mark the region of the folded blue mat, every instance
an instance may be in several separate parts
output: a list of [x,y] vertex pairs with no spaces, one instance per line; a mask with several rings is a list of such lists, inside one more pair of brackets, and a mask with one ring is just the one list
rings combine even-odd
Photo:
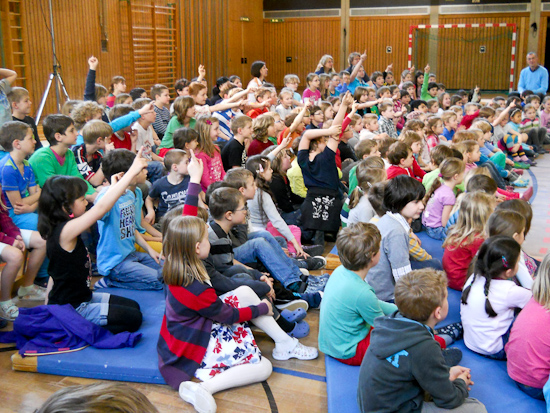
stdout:
[[133,299],[139,303],[144,316],[142,325],[139,331],[143,334],[142,339],[134,348],[129,348],[109,350],[101,350],[89,347],[77,352],[44,356],[37,357],[37,372],[64,376],[159,384],[166,384],[158,369],[158,359],[156,347],[165,306],[164,291],[143,291],[109,288],[99,290],[101,291]]

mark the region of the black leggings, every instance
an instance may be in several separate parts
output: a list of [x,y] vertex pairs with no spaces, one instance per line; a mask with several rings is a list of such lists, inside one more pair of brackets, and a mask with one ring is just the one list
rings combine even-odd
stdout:
[[111,295],[109,302],[109,310],[107,318],[107,325],[103,326],[106,329],[115,334],[126,331],[133,332],[137,331],[141,325],[142,321],[142,315],[139,304],[134,300],[119,296]]

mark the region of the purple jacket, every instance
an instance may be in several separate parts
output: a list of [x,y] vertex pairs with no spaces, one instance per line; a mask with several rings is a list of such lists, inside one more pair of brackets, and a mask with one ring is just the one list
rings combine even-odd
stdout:
[[101,349],[112,349],[128,347],[134,347],[141,338],[141,333],[133,333],[123,332],[115,335],[103,328],[90,322],[80,315],[69,303],[65,305],[44,305],[32,308],[20,308],[19,315],[14,322],[13,331],[7,332],[0,332],[0,342],[7,343],[15,342],[19,352],[22,356],[78,349],[88,345]]

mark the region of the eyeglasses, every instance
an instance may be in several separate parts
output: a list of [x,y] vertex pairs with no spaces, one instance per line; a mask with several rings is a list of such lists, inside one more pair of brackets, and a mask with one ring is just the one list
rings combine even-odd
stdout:
[[248,212],[248,207],[246,203],[243,208],[234,210],[233,212],[237,212],[244,211]]

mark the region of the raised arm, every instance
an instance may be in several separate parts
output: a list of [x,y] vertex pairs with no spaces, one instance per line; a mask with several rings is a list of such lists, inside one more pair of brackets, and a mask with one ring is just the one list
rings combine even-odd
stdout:
[[342,124],[347,111],[347,108],[352,105],[354,101],[352,96],[351,93],[347,92],[345,96],[343,97],[342,102],[338,111],[335,117],[334,118],[333,125],[338,124],[336,125],[340,125]]
[[289,128],[289,135],[295,131],[300,123],[302,122],[306,109],[307,109],[311,106],[311,101],[304,105],[304,106],[296,117],[295,119]]
[[143,169],[147,167],[147,161],[142,156],[142,149],[141,147],[133,163],[128,172],[115,175],[112,178],[112,184],[105,194],[91,209],[81,216],[73,219],[68,222],[63,229],[60,240],[61,243],[68,243],[75,239],[83,232],[89,228],[106,214],[114,205],[119,198],[126,190],[132,181]]
[[500,124],[500,123],[507,115],[511,110],[512,108],[516,107],[515,101],[512,101],[508,107],[506,107],[504,111],[502,111],[500,115],[493,121],[492,126],[496,126]]
[[6,79],[10,86],[14,83],[17,77],[17,73],[15,71],[8,69],[4,68],[0,68],[0,79]]
[[89,69],[86,80],[84,95],[84,101],[95,101],[95,88],[96,72],[98,64],[98,59],[92,55],[88,60]]
[[360,60],[355,66],[351,74],[350,75],[350,83],[354,81],[360,69],[360,68],[363,64],[363,62],[367,59],[366,48],[364,52],[360,57]]

